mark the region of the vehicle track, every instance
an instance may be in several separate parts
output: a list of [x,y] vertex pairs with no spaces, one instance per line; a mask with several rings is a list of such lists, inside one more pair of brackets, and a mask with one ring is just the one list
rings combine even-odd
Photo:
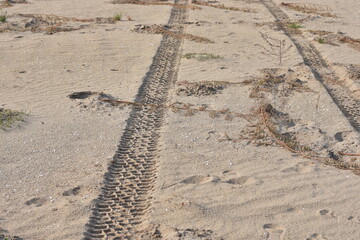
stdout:
[[[146,106],[136,106],[131,112],[116,152],[104,178],[104,183],[99,196],[95,201],[95,206],[92,210],[92,214],[86,227],[84,239],[155,239],[160,237],[160,233],[147,222],[151,200],[151,194],[156,176],[159,139],[164,117],[165,109]],[[182,39],[175,38],[170,36],[164,36],[148,72],[145,76],[136,96],[135,102],[160,105],[166,102],[169,89],[176,80]],[[174,32],[180,34],[184,32],[182,24],[187,21],[187,9],[183,6],[188,4],[187,0],[176,0],[169,19],[168,24],[176,26]]]
[[270,12],[274,16],[279,27],[292,41],[303,58],[306,65],[309,66],[315,77],[325,88],[336,104],[347,118],[356,131],[360,132],[360,100],[354,98],[349,90],[345,87],[335,82],[339,82],[339,78],[332,69],[330,64],[325,60],[313,44],[312,44],[301,35],[293,31],[283,23],[289,22],[290,19],[287,14],[280,9],[272,0],[259,0]]

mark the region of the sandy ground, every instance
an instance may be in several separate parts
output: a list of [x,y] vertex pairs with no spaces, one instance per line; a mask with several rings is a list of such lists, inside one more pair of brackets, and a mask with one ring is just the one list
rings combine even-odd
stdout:
[[[0,234],[20,236],[25,239],[81,239],[94,202],[98,194],[108,165],[114,154],[129,114],[129,109],[98,102],[96,93],[85,99],[68,99],[69,94],[80,91],[103,92],[111,97],[132,102],[161,40],[161,35],[141,34],[130,31],[138,24],[167,24],[171,6],[113,5],[106,1],[47,1],[33,0],[28,4],[18,4],[6,10],[7,14],[52,14],[74,18],[112,17],[115,13],[123,12],[123,20],[115,23],[87,23],[81,30],[51,34],[24,32],[4,32],[0,34],[0,107],[29,112],[25,122],[5,131],[0,129]],[[321,240],[360,240],[360,178],[352,172],[325,165],[318,161],[306,159],[274,144],[270,146],[257,145],[243,138],[250,123],[242,118],[211,117],[208,113],[198,112],[194,114],[168,111],[161,138],[161,148],[156,185],[149,220],[161,230],[163,239],[176,239],[172,233],[188,230],[183,239],[222,239]],[[225,81],[235,83],[264,77],[261,70],[272,68],[287,81],[300,81],[305,91],[291,91],[284,95],[285,89],[267,91],[262,99],[250,97],[254,84],[234,84],[208,95],[182,93],[180,85],[173,85],[169,97],[168,103],[181,102],[216,110],[228,109],[233,112],[247,114],[267,102],[294,122],[280,131],[295,135],[299,141],[328,158],[330,151],[360,152],[360,138],[320,83],[314,77],[289,39],[270,24],[275,19],[259,1],[220,1],[227,6],[255,9],[254,13],[205,7],[201,10],[189,10],[185,32],[215,41],[208,44],[184,40],[182,53],[211,53],[222,57],[205,61],[181,58],[177,82]],[[360,52],[346,44],[320,44],[309,30],[322,30],[345,35],[356,39],[360,38],[360,3],[356,0],[310,0],[306,3],[327,5],[338,18],[322,17],[315,14],[301,24],[304,36],[316,46],[325,59],[334,65],[337,72],[356,97],[359,79],[350,79],[346,73],[346,65],[360,65]],[[262,53],[269,47],[260,33],[275,39],[284,40],[288,49],[280,66],[278,56]],[[282,7],[292,20],[297,21],[310,15]],[[351,161],[359,163],[359,156]]]
[[[161,35],[140,35],[130,31],[135,25],[150,22],[161,24],[167,23],[170,7],[147,7],[147,12],[141,12],[141,7],[129,5],[125,6],[96,1],[77,2],[71,1],[32,1],[28,4],[5,9],[8,14],[19,13],[54,14],[62,16],[79,18],[112,17],[115,13],[120,12],[132,17],[134,21],[125,20],[114,24],[95,24],[78,31],[57,33],[53,35],[27,32],[2,32],[0,52],[1,64],[0,99],[1,107],[24,111],[30,114],[25,123],[8,131],[0,131],[1,152],[0,179],[1,185],[0,195],[0,222],[1,234],[17,235],[25,239],[80,239],[89,216],[91,203],[97,196],[108,162],[112,159],[129,111],[98,103],[95,98],[87,100],[72,100],[67,97],[71,93],[79,91],[91,91],[104,92],[118,98],[132,100],[149,66],[161,40]],[[80,186],[78,193],[66,196],[62,193]]]

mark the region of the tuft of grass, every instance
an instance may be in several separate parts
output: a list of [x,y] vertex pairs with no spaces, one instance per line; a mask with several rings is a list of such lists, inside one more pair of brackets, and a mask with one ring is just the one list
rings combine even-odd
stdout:
[[121,21],[123,16],[123,14],[121,13],[116,13],[113,17],[114,20],[117,21]]
[[0,108],[0,127],[1,129],[5,129],[10,127],[16,122],[20,121],[24,121],[27,114],[21,111],[16,111],[8,109]]
[[324,38],[319,38],[318,37],[317,42],[321,44],[325,44],[325,42]]
[[216,59],[222,59],[223,57],[219,55],[217,55],[210,53],[188,53],[184,55],[183,54],[183,58],[190,59],[195,59],[199,61],[204,61]]
[[298,29],[303,28],[305,27],[301,25],[296,23],[292,23],[287,26],[292,29]]
[[6,23],[7,17],[6,12],[1,12],[0,15],[0,22],[4,23],[5,21]]

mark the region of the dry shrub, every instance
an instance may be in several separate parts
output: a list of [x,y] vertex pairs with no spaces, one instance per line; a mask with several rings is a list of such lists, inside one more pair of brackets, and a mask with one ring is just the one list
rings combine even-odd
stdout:
[[16,4],[25,4],[29,3],[25,0],[5,0],[1,2],[0,3],[0,9],[11,7],[15,5]]
[[263,45],[257,44],[255,45],[262,49],[262,54],[269,56],[273,58],[278,59],[279,63],[279,65],[281,65],[284,59],[288,58],[288,53],[292,47],[291,43],[289,43],[284,39],[277,39],[261,32],[260,33],[260,34],[265,44]]
[[211,7],[221,9],[233,11],[240,11],[250,13],[255,13],[257,12],[253,9],[247,8],[229,7],[226,6],[221,4],[213,4],[205,1],[199,0],[192,0],[192,3],[197,5]]
[[85,27],[84,25],[80,26],[64,26],[65,24],[70,23],[110,23],[112,24],[116,22],[113,18],[104,18],[102,17],[87,19],[72,18],[54,15],[46,14],[18,14],[17,16],[25,19],[19,22],[6,22],[0,26],[0,32],[7,32],[11,31],[22,32],[28,31],[35,32],[45,32],[51,34],[58,32],[62,32],[73,31],[81,29]]
[[360,80],[360,65],[350,64],[346,67],[348,74],[349,78],[355,80]]
[[189,5],[177,4],[169,3],[161,1],[145,1],[127,0],[113,0],[112,3],[115,4],[126,4],[145,5],[158,5],[171,6],[184,9],[196,10],[200,10],[201,8],[197,6]]
[[288,3],[282,2],[281,5],[285,7],[289,8],[293,10],[309,14],[314,14],[326,17],[336,17],[336,15],[330,12],[332,11],[331,8],[330,8],[326,6],[314,4],[300,3]]
[[353,171],[355,174],[360,175],[360,166],[352,161],[348,162],[344,161],[341,156],[345,155],[350,156],[359,156],[359,154],[355,154],[339,152],[339,156],[333,157],[323,157],[305,144],[299,142],[293,137],[286,134],[282,134],[277,130],[285,126],[290,126],[294,124],[292,119],[286,114],[279,112],[270,104],[261,104],[259,108],[248,114],[233,112],[227,109],[219,110],[210,110],[207,105],[203,105],[197,107],[192,104],[187,104],[179,102],[176,102],[169,105],[145,104],[136,102],[108,99],[98,99],[101,101],[109,102],[123,106],[129,106],[139,108],[144,108],[151,109],[155,111],[160,108],[166,108],[171,110],[176,113],[183,112],[185,116],[192,116],[198,112],[207,112],[211,118],[217,118],[223,116],[225,120],[231,120],[237,117],[244,119],[250,123],[247,129],[243,130],[241,137],[237,139],[233,139],[227,136],[226,140],[236,142],[244,140],[248,142],[259,146],[264,145],[269,146],[278,145],[293,153],[305,158],[318,161],[326,165],[332,166],[340,169]]
[[[324,164],[338,168],[344,170],[350,170],[356,174],[360,176],[360,165],[352,162],[346,162],[340,157],[336,156],[331,158],[320,157],[318,154],[311,149],[288,137],[278,133],[275,128],[273,118],[276,117],[276,110],[269,104],[265,104],[260,107],[259,110],[262,123],[263,126],[268,135],[271,136],[276,143],[291,152],[295,153],[304,158],[319,161]],[[354,154],[339,153],[340,155],[357,156],[359,154]]]
[[296,71],[289,69],[284,73],[284,69],[272,68],[267,68],[261,70],[262,75],[258,78],[254,78],[243,83],[245,84],[252,85],[250,96],[252,98],[264,98],[265,93],[275,94],[281,97],[285,97],[289,96],[295,92],[310,92],[317,93],[305,85],[306,83],[297,77]]
[[202,96],[218,94],[219,93],[224,89],[230,85],[235,85],[244,84],[244,82],[237,82],[215,81],[210,81],[192,82],[182,81],[184,82],[179,82],[177,85],[182,87],[176,90],[176,95],[194,96]]
[[112,18],[111,17],[107,18],[101,17],[86,19],[73,18],[60,16],[56,15],[48,14],[20,14],[18,15],[27,18],[32,18],[43,21],[53,23],[61,23],[74,22],[93,23],[91,22],[98,23],[115,23],[116,21]]
[[356,50],[360,51],[360,39],[356,39],[346,36],[340,36],[339,35],[338,40],[343,43],[347,43],[350,47]]
[[253,3],[258,3],[261,1],[257,0],[237,0],[235,1],[240,1],[248,4]]
[[[315,30],[309,30],[309,32],[320,37],[314,39],[321,43],[333,45],[335,46],[339,46],[339,43],[344,43],[348,44],[348,46],[356,50],[360,51],[360,39],[355,39],[345,35],[344,34],[340,32],[336,33],[327,31]],[[318,40],[321,39],[321,42]]]
[[0,129],[4,129],[9,128],[15,124],[15,123],[20,121],[24,121],[25,118],[27,114],[21,111],[16,111],[9,109],[0,108]]

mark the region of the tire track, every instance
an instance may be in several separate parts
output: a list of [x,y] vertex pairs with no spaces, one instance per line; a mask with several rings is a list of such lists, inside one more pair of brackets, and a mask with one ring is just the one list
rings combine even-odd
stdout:
[[[95,206],[92,210],[92,214],[86,227],[84,239],[152,239],[160,237],[160,233],[147,222],[151,200],[151,194],[156,176],[159,137],[163,123],[165,109],[161,108],[154,109],[148,106],[143,107],[134,107],[130,114],[129,118],[115,155],[104,177],[104,185],[99,196],[95,202]],[[134,101],[146,104],[164,104],[167,100],[168,91],[176,79],[179,60],[179,56],[182,40],[168,36],[164,36],[148,72],[145,76]],[[175,0],[176,5],[172,9],[168,23],[177,26],[174,32],[180,34],[184,32],[182,25],[187,19],[187,10],[183,6],[188,4],[186,0]]]
[[278,23],[279,28],[290,38],[303,58],[305,64],[309,66],[316,79],[323,85],[335,103],[347,118],[356,131],[360,132],[360,100],[353,97],[351,92],[345,87],[335,82],[339,82],[339,78],[332,69],[330,64],[325,60],[313,44],[312,44],[301,35],[292,31],[283,23],[291,21],[287,14],[280,9],[272,0],[259,0],[269,11],[275,18]]

